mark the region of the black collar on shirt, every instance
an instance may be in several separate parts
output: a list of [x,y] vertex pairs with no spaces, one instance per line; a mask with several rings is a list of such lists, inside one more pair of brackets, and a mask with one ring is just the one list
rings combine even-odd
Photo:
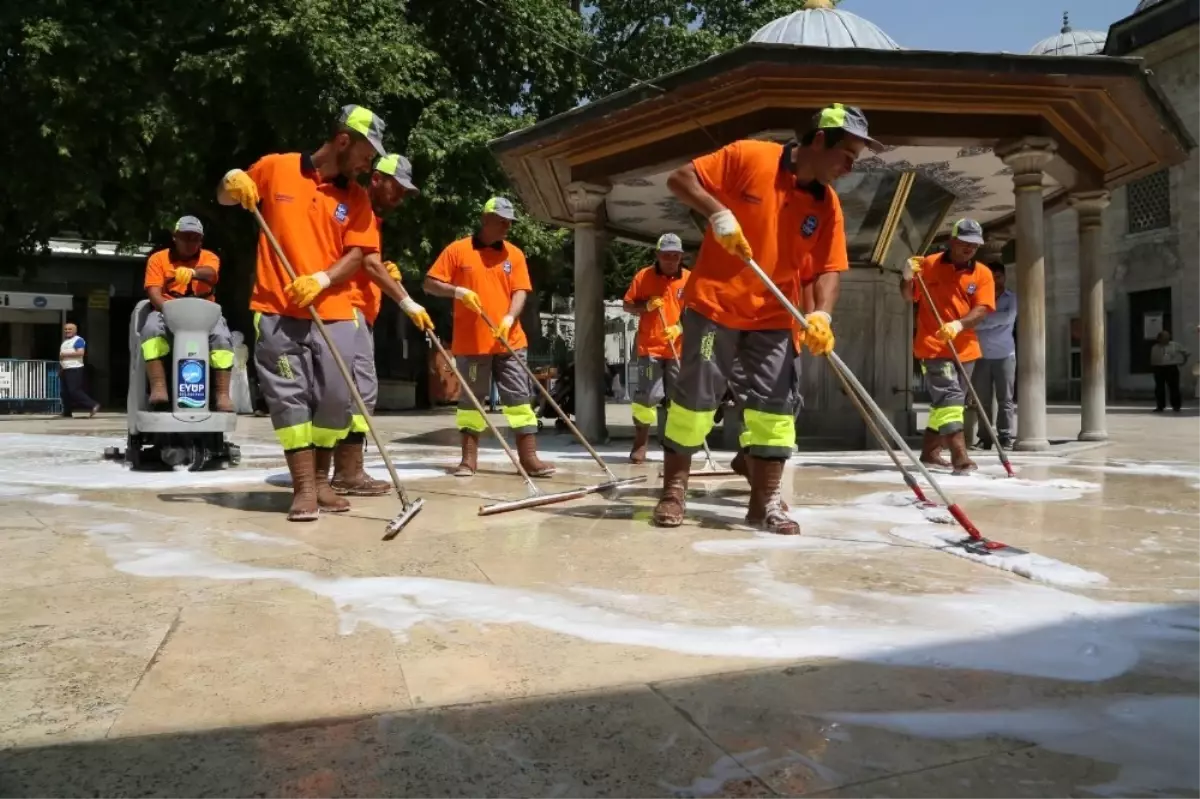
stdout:
[[504,251],[504,244],[503,240],[499,240],[489,245],[482,242],[477,231],[472,236],[472,247],[477,250],[489,247],[497,251]]
[[[787,143],[784,147],[779,166],[781,170],[795,174],[795,165],[793,159],[794,149],[799,146],[799,142],[794,140]],[[795,184],[797,189],[807,192],[819,201],[824,200],[826,195],[826,186],[814,180],[808,183],[801,183],[798,179]]]
[[674,275],[668,276],[663,272],[660,265],[656,259],[653,267],[657,275],[667,278],[670,282],[681,278],[683,269],[681,264],[680,268]]
[[[300,159],[301,172],[316,173],[317,171],[311,153],[302,153]],[[343,190],[349,187],[349,181],[344,175],[338,175],[330,181],[336,187]],[[322,179],[318,173],[318,180]]]
[[976,263],[973,259],[969,261],[964,265],[959,265],[954,263],[951,258],[949,249],[945,249],[941,254],[941,261],[952,266],[956,269],[964,271],[969,271],[975,268]]

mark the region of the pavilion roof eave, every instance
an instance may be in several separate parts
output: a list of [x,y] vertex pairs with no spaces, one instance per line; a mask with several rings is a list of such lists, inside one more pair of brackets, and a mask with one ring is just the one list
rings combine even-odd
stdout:
[[802,60],[820,60],[827,68],[882,67],[897,75],[906,71],[929,71],[977,72],[985,75],[1003,74],[1056,81],[1069,74],[1102,78],[1136,78],[1142,81],[1153,103],[1166,119],[1170,131],[1187,150],[1196,144],[1155,80],[1142,68],[1141,59],[1126,57],[1070,56],[1037,56],[1000,53],[951,53],[939,51],[898,50],[893,51],[808,47],[760,43],[748,43],[694,65],[633,86],[493,140],[489,145],[497,156],[525,148],[543,146],[586,124],[594,123],[627,110],[642,102],[690,85],[717,78],[734,70],[755,64],[784,65]]

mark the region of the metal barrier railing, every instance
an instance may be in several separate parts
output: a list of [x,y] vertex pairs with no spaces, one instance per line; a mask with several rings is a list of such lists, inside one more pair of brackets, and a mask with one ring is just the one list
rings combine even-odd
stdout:
[[59,365],[56,361],[15,359],[0,359],[0,412],[39,412],[62,413],[62,408],[59,383]]

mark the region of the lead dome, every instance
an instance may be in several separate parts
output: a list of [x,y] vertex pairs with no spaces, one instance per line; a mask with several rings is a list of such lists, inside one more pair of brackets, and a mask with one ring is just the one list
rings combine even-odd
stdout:
[[900,46],[880,28],[869,21],[849,12],[833,8],[829,0],[807,0],[803,8],[766,24],[751,36],[750,42],[799,46],[885,50],[901,50]]
[[1068,14],[1063,12],[1063,26],[1058,34],[1039,41],[1030,51],[1030,55],[1049,56],[1079,56],[1102,55],[1107,36],[1106,32],[1086,30],[1075,30],[1070,27]]

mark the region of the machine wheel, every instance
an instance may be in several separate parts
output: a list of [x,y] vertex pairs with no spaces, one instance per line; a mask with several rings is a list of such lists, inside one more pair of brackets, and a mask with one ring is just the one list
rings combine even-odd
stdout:
[[133,470],[138,470],[144,466],[141,439],[140,435],[134,434],[128,434],[125,459]]

